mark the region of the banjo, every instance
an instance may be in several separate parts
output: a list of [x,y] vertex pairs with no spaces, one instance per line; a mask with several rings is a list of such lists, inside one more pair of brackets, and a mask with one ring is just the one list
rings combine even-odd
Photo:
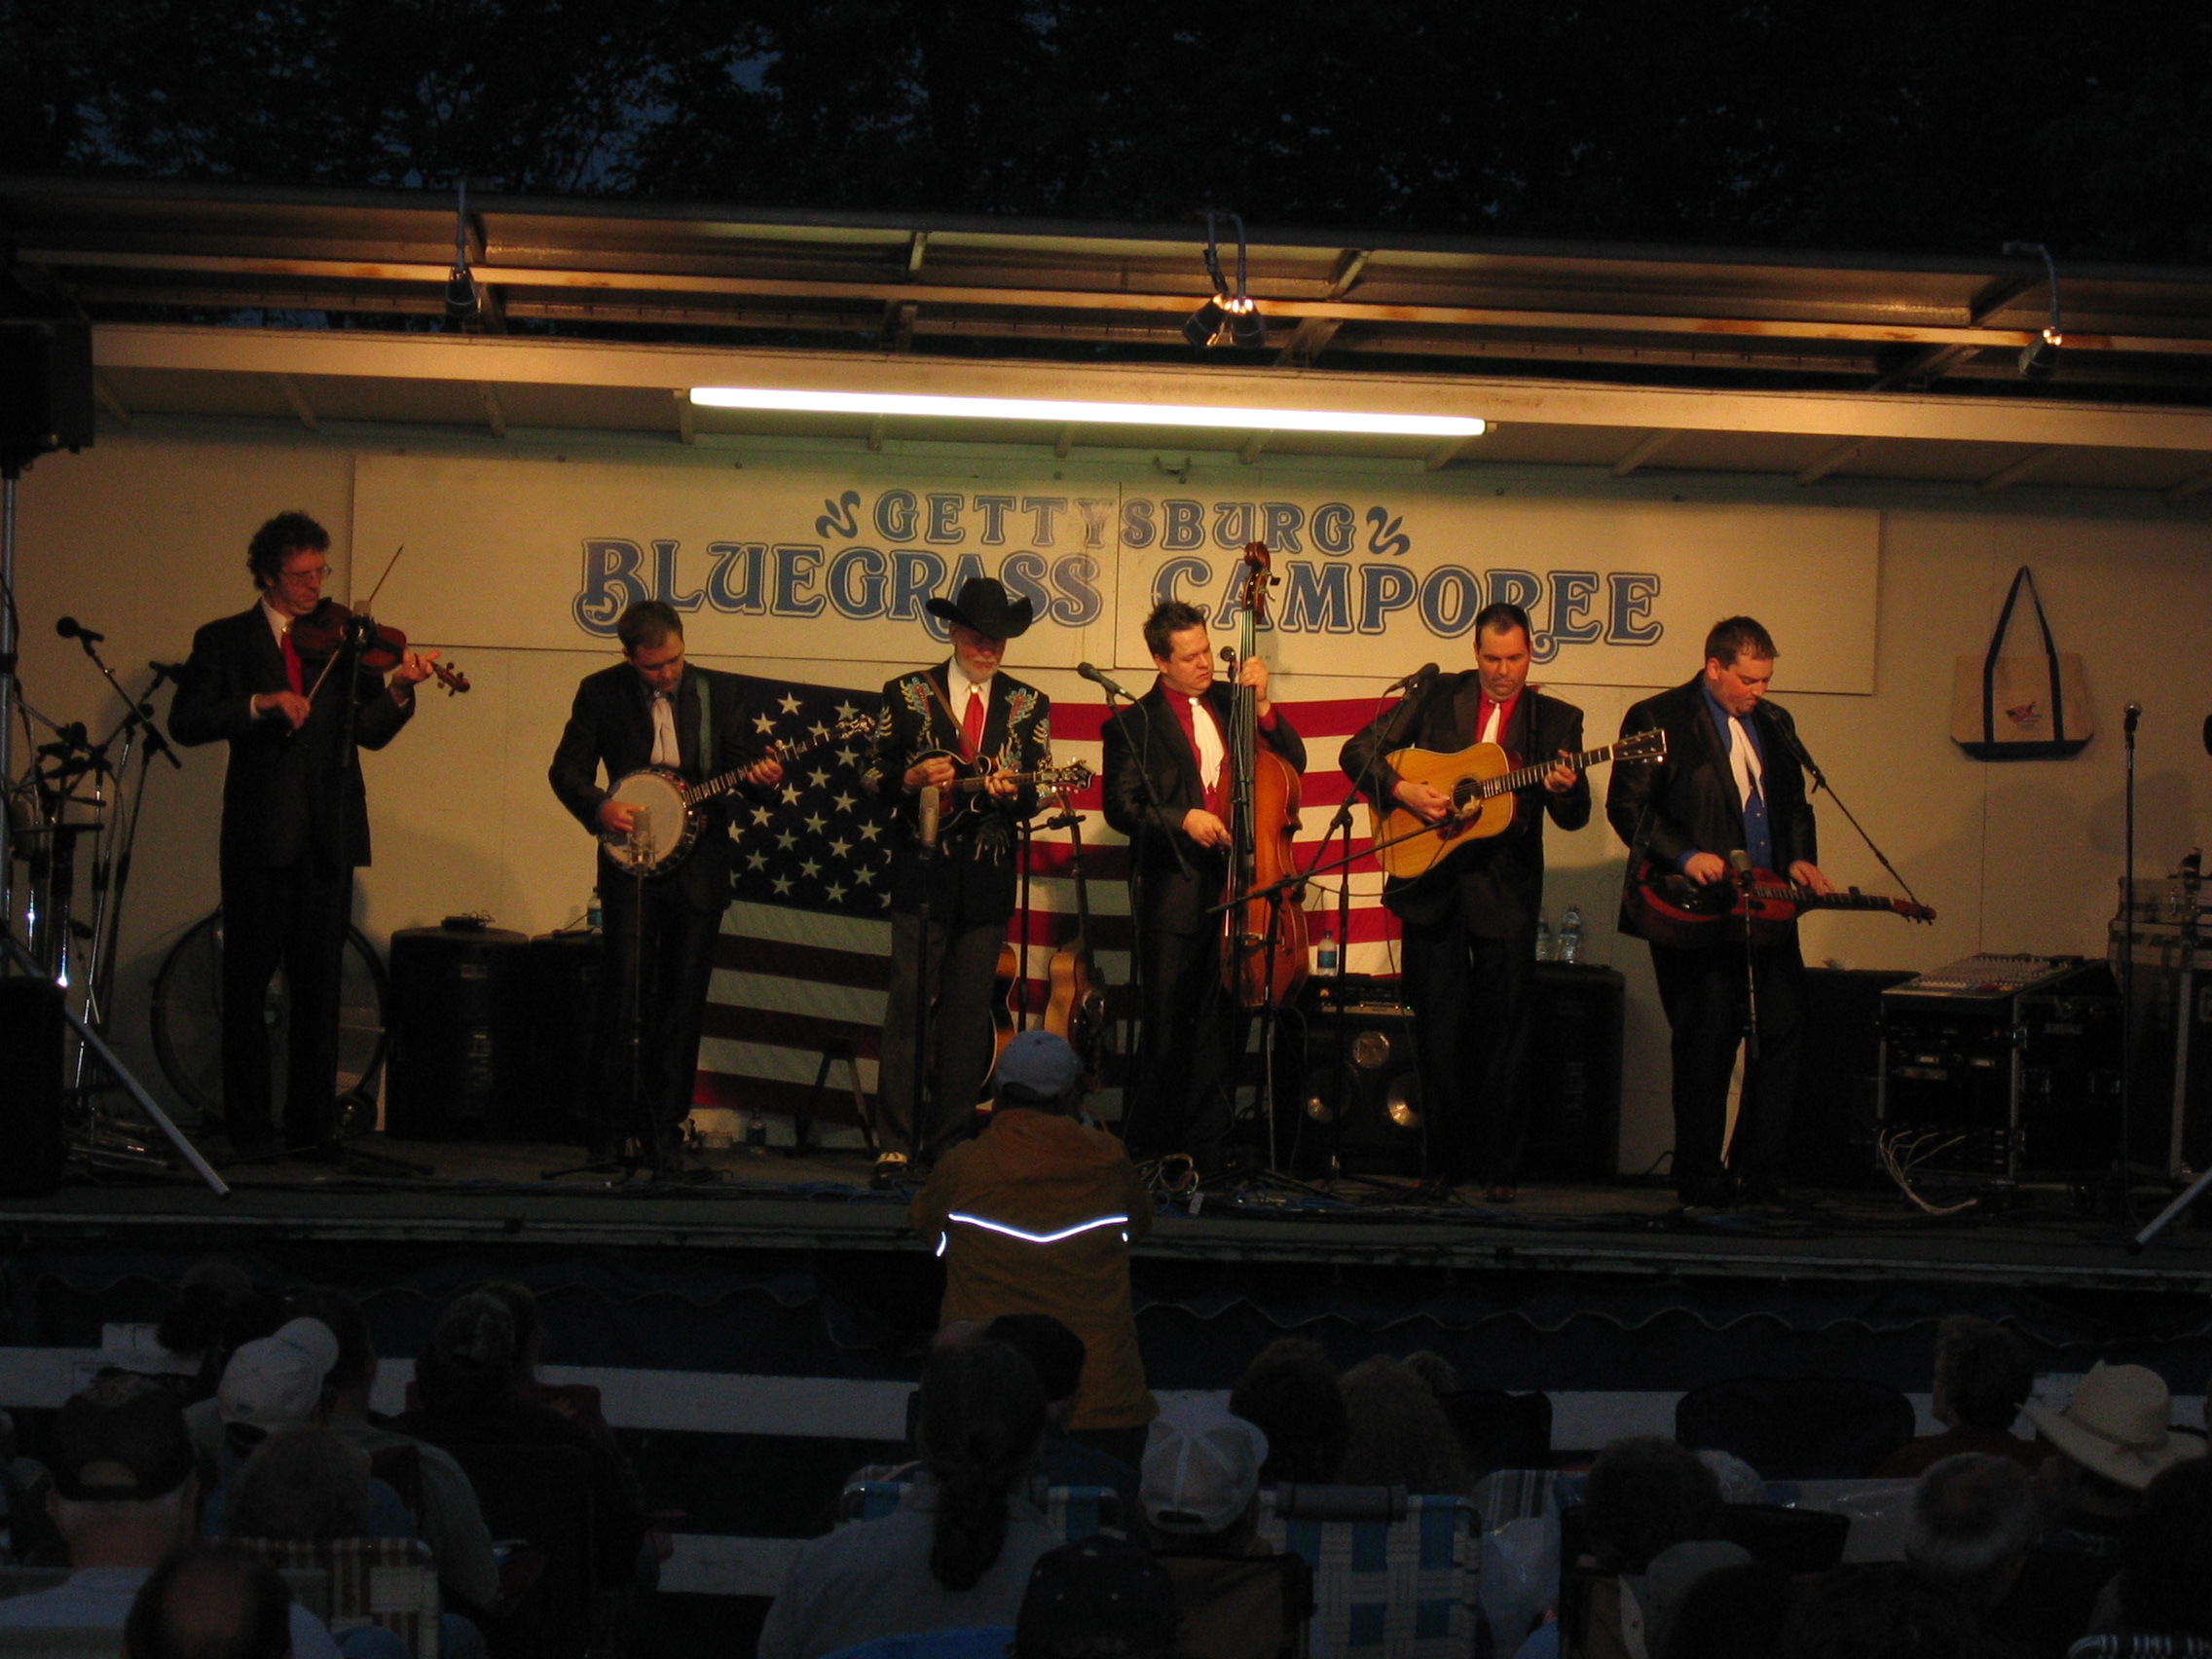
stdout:
[[[608,858],[628,873],[651,878],[668,874],[682,863],[701,833],[703,815],[696,809],[740,785],[750,764],[690,785],[675,770],[652,767],[637,769],[616,780],[607,798],[638,810],[633,829],[626,834],[602,830],[600,839]],[[874,717],[857,715],[814,734],[771,745],[760,759],[787,762],[826,745],[867,737],[874,729]]]

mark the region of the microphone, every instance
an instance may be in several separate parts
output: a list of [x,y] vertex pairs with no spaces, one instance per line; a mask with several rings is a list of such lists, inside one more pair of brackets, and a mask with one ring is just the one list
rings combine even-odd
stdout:
[[2132,737],[2136,731],[2142,712],[2142,705],[2133,701],[2125,705],[2123,734]]
[[147,667],[157,675],[157,686],[163,680],[179,681],[186,673],[186,664],[149,660]]
[[924,849],[935,850],[938,841],[940,811],[940,788],[936,785],[926,785],[919,792],[919,822],[920,843]]
[[1423,665],[1386,687],[1383,694],[1387,695],[1391,692],[1401,690],[1411,691],[1425,684],[1440,673],[1439,664],[1433,661]]
[[1753,884],[1753,869],[1747,850],[1739,848],[1731,851],[1728,856],[1728,862],[1735,874],[1740,887],[1748,893]]
[[38,746],[36,752],[39,756],[52,758],[64,759],[89,749],[89,733],[84,721],[72,721],[59,729],[56,741]]
[[56,620],[55,633],[63,639],[77,639],[88,645],[104,641],[105,635],[82,626],[74,617],[65,615]]
[[1117,682],[1112,677],[1088,661],[1078,664],[1077,671],[1080,677],[1098,684],[1111,693],[1130,701],[1136,701],[1135,697]]

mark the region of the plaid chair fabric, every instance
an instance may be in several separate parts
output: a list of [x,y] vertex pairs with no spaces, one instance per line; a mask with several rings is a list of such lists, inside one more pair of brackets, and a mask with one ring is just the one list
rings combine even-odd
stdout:
[[428,1547],[418,1539],[363,1538],[313,1541],[234,1538],[227,1541],[260,1556],[290,1574],[292,1569],[321,1568],[328,1576],[328,1612],[322,1615],[334,1637],[372,1623],[393,1631],[405,1643],[410,1659],[438,1659],[441,1602],[436,1568]]
[[1333,1653],[1394,1659],[1462,1659],[1474,1649],[1479,1562],[1474,1506],[1456,1495],[1380,1494],[1382,1501],[1359,1504],[1347,1496],[1363,1489],[1306,1487],[1262,1492],[1259,1535],[1274,1548],[1301,1556],[1313,1571],[1315,1609],[1313,1626]]

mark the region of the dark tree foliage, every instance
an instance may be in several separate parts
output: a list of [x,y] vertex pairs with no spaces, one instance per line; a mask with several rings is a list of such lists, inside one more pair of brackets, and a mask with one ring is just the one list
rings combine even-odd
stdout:
[[481,189],[844,209],[1156,220],[1223,205],[1261,223],[1569,239],[1988,254],[2007,239],[2042,240],[2071,258],[2212,260],[2212,9],[2144,1],[1730,0],[1700,8],[1611,0],[1280,0],[1264,8],[1237,0],[0,0],[0,133],[7,169],[223,179],[275,185],[444,186],[462,171]]

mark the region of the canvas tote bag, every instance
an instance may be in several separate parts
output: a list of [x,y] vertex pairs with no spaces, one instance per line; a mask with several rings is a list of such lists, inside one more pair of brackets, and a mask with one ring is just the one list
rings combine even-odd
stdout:
[[[1956,659],[1950,735],[1970,756],[1987,761],[2068,757],[2080,753],[2095,732],[2081,655],[2058,651],[2029,568],[2022,566],[2015,574],[1986,652]],[[2005,655],[2004,645],[2024,587],[2043,642],[2041,652]]]

